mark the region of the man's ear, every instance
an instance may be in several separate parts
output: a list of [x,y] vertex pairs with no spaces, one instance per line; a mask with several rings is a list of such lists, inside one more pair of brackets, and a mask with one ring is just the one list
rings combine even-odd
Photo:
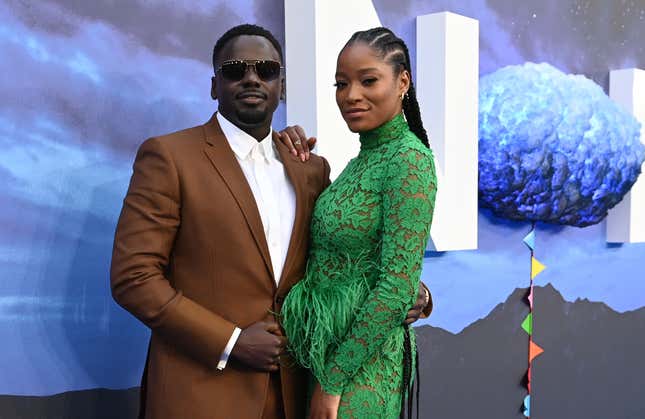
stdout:
[[283,76],[281,79],[281,87],[280,100],[285,101],[286,101],[286,80]]
[[217,100],[217,96],[216,83],[217,83],[216,78],[214,75],[211,79],[211,97],[213,100]]

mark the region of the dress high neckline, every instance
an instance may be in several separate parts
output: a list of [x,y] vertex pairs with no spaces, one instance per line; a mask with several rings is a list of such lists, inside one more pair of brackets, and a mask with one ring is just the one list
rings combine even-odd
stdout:
[[360,133],[361,150],[372,149],[376,148],[386,143],[402,138],[409,129],[407,122],[401,112],[389,121],[374,129]]

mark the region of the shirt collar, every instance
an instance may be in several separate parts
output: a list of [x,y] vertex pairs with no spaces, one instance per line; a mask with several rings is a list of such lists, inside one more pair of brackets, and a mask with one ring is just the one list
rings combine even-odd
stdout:
[[276,158],[275,152],[273,148],[272,133],[273,131],[271,127],[267,136],[259,142],[254,138],[229,121],[218,111],[216,116],[220,125],[221,130],[228,141],[232,149],[238,158],[242,160],[247,159],[254,150],[258,153],[268,162]]

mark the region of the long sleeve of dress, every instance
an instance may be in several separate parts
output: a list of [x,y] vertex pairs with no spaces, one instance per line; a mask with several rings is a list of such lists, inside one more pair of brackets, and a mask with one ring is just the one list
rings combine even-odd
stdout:
[[321,377],[317,377],[324,391],[331,394],[341,394],[345,386],[357,372],[379,349],[389,335],[401,327],[407,311],[415,301],[419,282],[424,252],[429,234],[436,192],[436,177],[431,153],[420,151],[414,148],[405,148],[394,155],[387,166],[384,179],[382,209],[383,224],[378,281],[359,310],[347,334],[334,351],[329,354],[326,360],[326,373]]

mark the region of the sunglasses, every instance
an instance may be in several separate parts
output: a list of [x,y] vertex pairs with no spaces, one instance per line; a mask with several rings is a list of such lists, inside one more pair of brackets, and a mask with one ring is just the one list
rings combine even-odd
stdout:
[[217,70],[224,78],[230,81],[239,81],[243,79],[250,66],[253,67],[255,72],[260,79],[266,82],[277,79],[280,75],[283,68],[279,62],[270,60],[232,60],[223,62]]

